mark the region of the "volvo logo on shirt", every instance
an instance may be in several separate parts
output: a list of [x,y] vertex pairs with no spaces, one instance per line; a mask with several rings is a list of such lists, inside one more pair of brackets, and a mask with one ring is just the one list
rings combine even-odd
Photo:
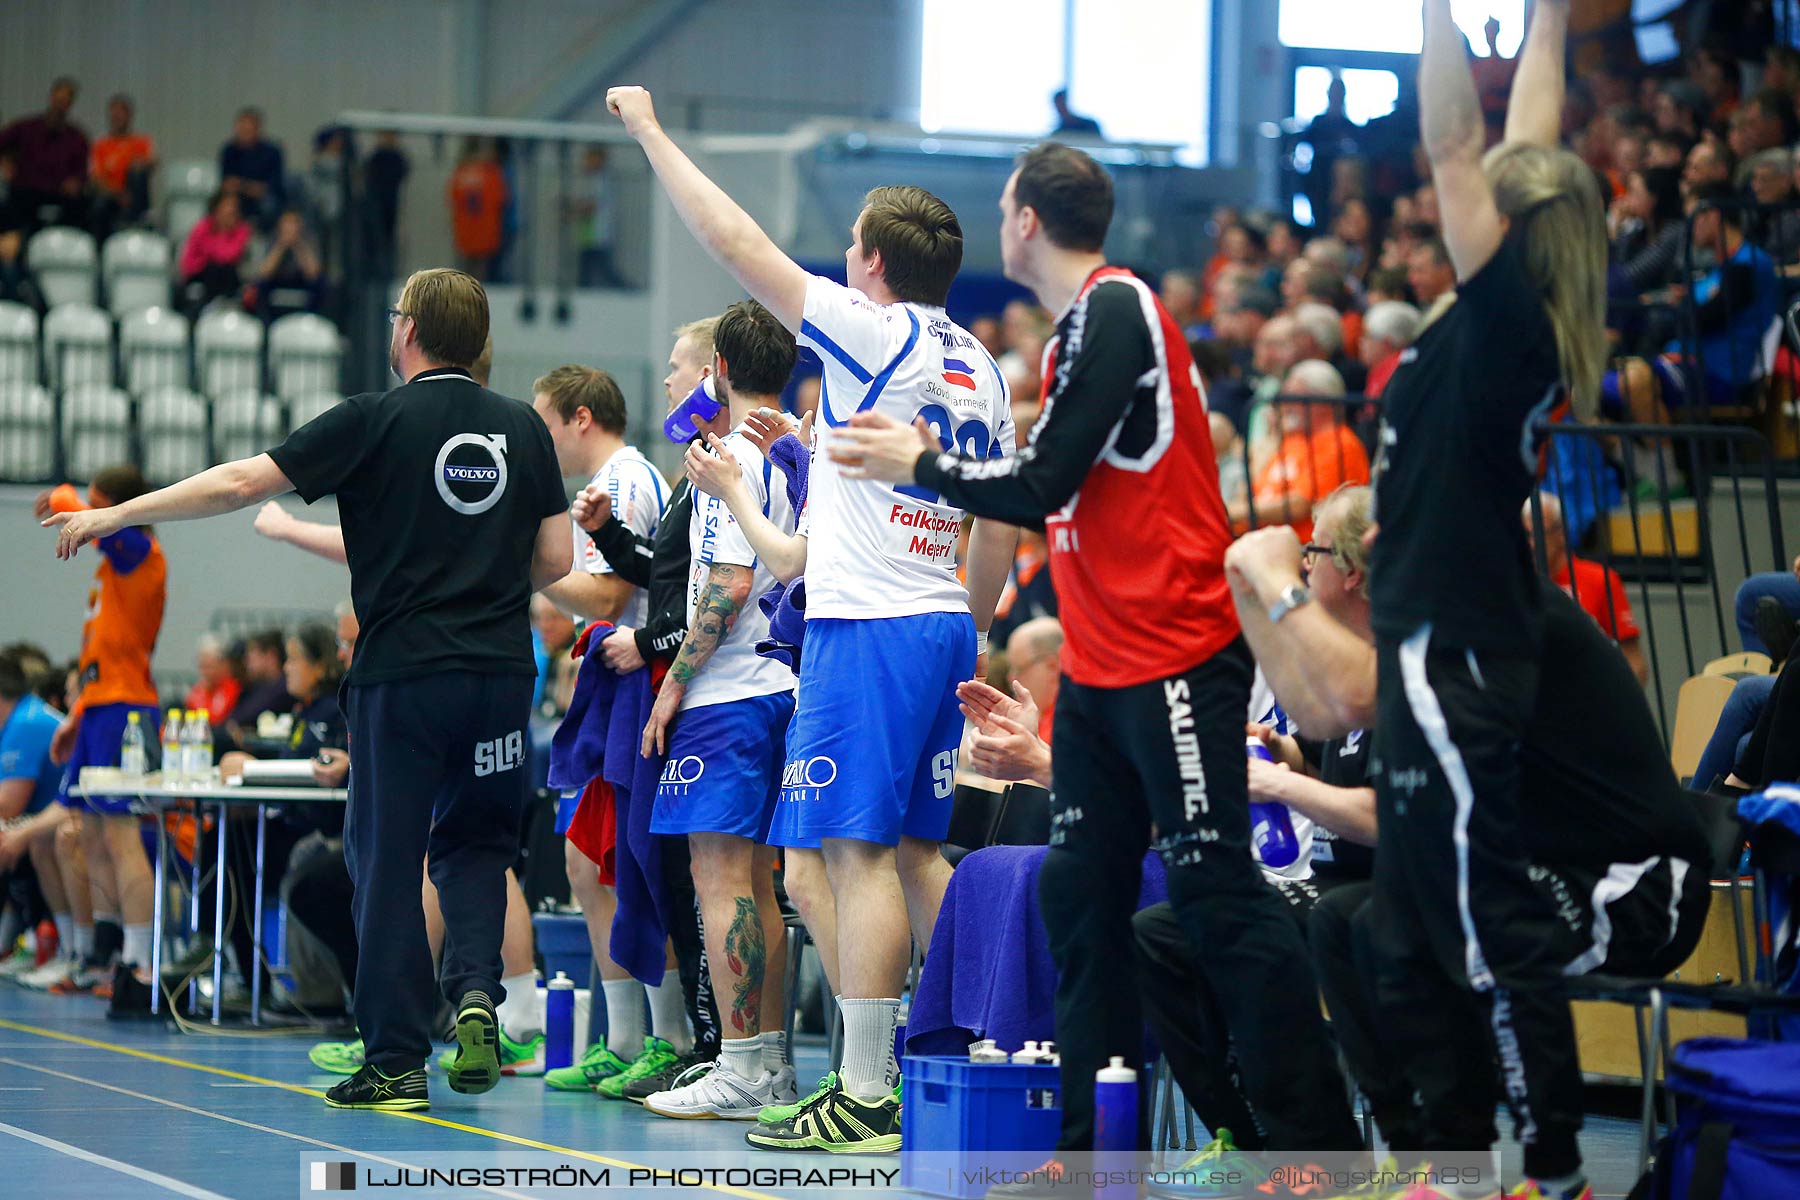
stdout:
[[451,509],[464,515],[478,515],[491,509],[504,493],[507,481],[506,438],[504,434],[485,435],[466,433],[453,436],[444,443],[436,458],[433,480],[440,496]]

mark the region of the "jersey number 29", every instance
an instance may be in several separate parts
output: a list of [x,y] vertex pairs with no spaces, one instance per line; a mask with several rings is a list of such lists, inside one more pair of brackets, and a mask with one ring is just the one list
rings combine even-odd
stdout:
[[[973,458],[998,458],[1004,451],[996,442],[988,426],[978,419],[971,419],[957,425],[949,411],[939,404],[922,406],[917,415],[925,420],[942,448]],[[939,504],[940,495],[916,484],[895,487],[897,494],[929,504]]]

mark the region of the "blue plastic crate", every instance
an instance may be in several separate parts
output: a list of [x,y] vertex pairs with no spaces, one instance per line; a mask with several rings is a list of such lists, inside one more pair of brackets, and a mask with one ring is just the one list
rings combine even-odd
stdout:
[[592,949],[584,916],[580,914],[561,914],[539,913],[532,918],[537,948],[543,959],[546,980],[553,979],[560,970],[578,987],[588,986],[592,972]]
[[903,1059],[903,1120],[902,1187],[958,1200],[985,1195],[989,1185],[978,1175],[972,1180],[967,1173],[983,1167],[1025,1171],[1041,1165],[1056,1145],[1062,1118],[1059,1070],[1056,1066],[1001,1063],[977,1064],[960,1057],[914,1056]]

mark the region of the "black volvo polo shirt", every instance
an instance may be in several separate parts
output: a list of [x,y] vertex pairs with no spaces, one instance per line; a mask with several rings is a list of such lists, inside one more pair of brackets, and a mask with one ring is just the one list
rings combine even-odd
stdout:
[[479,387],[465,370],[429,369],[393,391],[353,396],[297,430],[269,454],[305,501],[337,496],[360,635],[348,683],[364,685],[455,671],[535,675],[528,617],[531,563],[540,523],[568,507],[549,432],[532,407]]

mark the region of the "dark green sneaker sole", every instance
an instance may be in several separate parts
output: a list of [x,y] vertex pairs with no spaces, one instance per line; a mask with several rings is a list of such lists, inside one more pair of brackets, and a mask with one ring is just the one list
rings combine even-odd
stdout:
[[501,1073],[498,1044],[499,1033],[496,1019],[492,1010],[480,1005],[468,1005],[458,1013],[453,1032],[460,1052],[447,1070],[448,1081],[452,1089],[460,1093],[481,1095],[497,1086]]
[[327,1096],[325,1102],[328,1107],[345,1110],[406,1111],[419,1111],[429,1109],[431,1103],[426,1099],[396,1098],[366,1102],[339,1102]]

